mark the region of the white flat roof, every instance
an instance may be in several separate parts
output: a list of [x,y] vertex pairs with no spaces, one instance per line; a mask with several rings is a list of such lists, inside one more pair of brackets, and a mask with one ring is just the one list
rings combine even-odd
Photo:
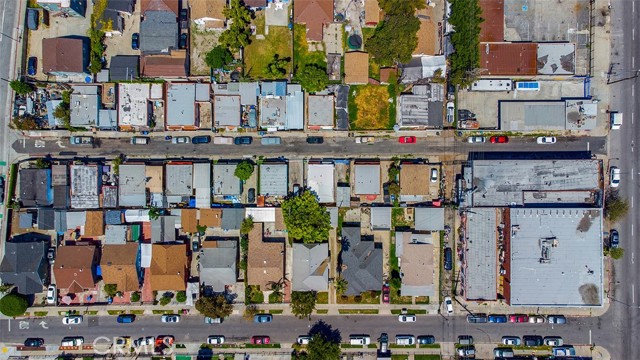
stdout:
[[308,164],[307,173],[307,186],[317,194],[320,203],[335,203],[335,177],[334,164]]
[[148,101],[150,94],[150,84],[132,83],[120,83],[118,91],[118,124],[121,126],[146,126],[148,122]]

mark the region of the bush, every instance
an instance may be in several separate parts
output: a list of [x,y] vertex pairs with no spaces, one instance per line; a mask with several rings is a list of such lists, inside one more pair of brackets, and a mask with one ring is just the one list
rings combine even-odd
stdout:
[[131,295],[131,299],[130,297],[131,302],[139,302],[141,298],[140,293],[141,292],[133,292]]
[[23,82],[19,80],[14,80],[9,83],[9,84],[11,88],[16,94],[23,95],[27,94],[33,91],[33,89],[31,85],[27,83]]
[[186,293],[185,291],[179,291],[176,295],[176,301],[180,302],[178,303],[182,303],[186,302],[187,298]]
[[627,201],[623,199],[619,198],[618,194],[611,194],[605,205],[605,214],[609,221],[616,222],[627,215],[629,209],[629,205]]
[[214,69],[222,68],[226,65],[230,64],[233,60],[233,56],[230,51],[226,48],[222,46],[218,45],[211,50],[207,53],[205,59],[205,63],[210,67]]
[[617,247],[619,248],[612,248],[609,250],[609,254],[611,257],[612,258],[616,260],[621,259],[624,255],[624,250],[625,249]]
[[104,287],[104,292],[111,297],[115,297],[118,291],[117,289],[117,285],[115,284],[105,284]]
[[234,175],[240,179],[240,180],[245,181],[250,178],[254,171],[254,165],[250,161],[244,160],[238,164],[234,172]]
[[27,298],[22,295],[16,293],[12,293],[7,295],[0,299],[0,311],[3,315],[7,316],[12,317],[23,315],[28,307],[28,303]]
[[172,298],[173,298],[173,294],[171,293],[165,293],[159,301],[159,303],[161,306],[165,306],[169,304],[170,303]]

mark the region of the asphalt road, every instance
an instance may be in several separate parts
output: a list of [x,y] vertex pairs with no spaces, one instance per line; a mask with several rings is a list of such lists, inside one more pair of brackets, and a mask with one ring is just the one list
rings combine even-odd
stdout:
[[21,34],[22,30],[18,29],[20,16],[21,2],[16,0],[0,0],[0,65],[0,98],[0,137],[0,141],[2,141],[0,148],[0,161],[6,162],[10,160],[8,157],[8,151],[11,135],[8,127],[12,113],[10,106],[11,104],[9,81],[14,80],[14,66],[12,57],[16,54],[16,50]]
[[396,138],[379,137],[374,144],[356,144],[353,138],[337,137],[326,137],[324,144],[314,145],[307,144],[304,137],[282,137],[282,145],[262,145],[255,138],[253,144],[249,145],[189,144],[174,144],[159,138],[152,138],[148,145],[132,145],[127,138],[97,139],[94,147],[86,146],[70,146],[67,137],[57,140],[25,139],[15,141],[12,146],[17,153],[39,156],[50,155],[54,157],[62,155],[93,156],[114,156],[121,153],[130,156],[145,156],[149,157],[166,156],[176,157],[229,156],[239,157],[247,155],[282,156],[296,155],[302,157],[312,156],[333,157],[367,156],[378,157],[389,157],[397,155],[407,155],[418,157],[436,154],[465,154],[469,152],[485,152],[588,151],[598,154],[606,154],[606,138],[581,137],[559,138],[557,143],[552,145],[539,145],[533,137],[512,138],[508,144],[468,144],[465,139],[443,138],[437,137],[419,138],[416,144],[399,144]]
[[434,335],[438,342],[455,342],[458,335],[473,335],[475,342],[499,343],[502,336],[509,335],[521,336],[526,335],[561,336],[567,344],[582,345],[592,342],[606,346],[617,335],[601,327],[601,321],[597,318],[568,318],[568,323],[563,325],[543,324],[468,324],[465,316],[418,316],[416,323],[399,323],[396,316],[370,316],[364,315],[342,316],[312,316],[312,321],[300,320],[292,316],[274,316],[273,322],[268,324],[257,324],[246,320],[239,316],[233,316],[225,320],[223,324],[204,324],[202,316],[182,316],[180,323],[168,324],[162,323],[159,316],[139,316],[133,324],[117,324],[115,316],[85,316],[83,324],[71,326],[62,324],[61,318],[32,319],[24,322],[16,320],[0,320],[0,337],[4,343],[21,343],[28,337],[42,337],[47,344],[58,344],[64,336],[83,336],[87,344],[100,337],[130,336],[135,339],[140,336],[172,335],[176,337],[176,342],[191,343],[205,342],[207,335],[224,335],[228,342],[249,342],[250,337],[256,335],[269,335],[272,342],[283,343],[293,343],[299,335],[307,334],[311,325],[320,319],[340,331],[343,342],[347,342],[350,334],[369,334],[374,342],[382,332],[387,332],[392,340],[398,334],[425,335]]

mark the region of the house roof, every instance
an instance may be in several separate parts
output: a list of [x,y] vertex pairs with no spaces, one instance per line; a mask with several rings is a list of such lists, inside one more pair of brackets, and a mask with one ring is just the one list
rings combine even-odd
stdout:
[[263,223],[255,223],[253,228],[248,236],[249,246],[248,252],[247,279],[249,285],[259,285],[262,290],[267,290],[270,282],[279,282],[284,276],[284,242],[265,242],[263,238]]
[[181,209],[181,222],[182,228],[185,232],[192,233],[196,233],[198,224],[197,217],[198,209]]
[[369,77],[369,53],[358,51],[353,51],[345,53],[344,62],[344,82],[347,84],[364,84],[368,83]]
[[163,215],[151,220],[151,239],[152,243],[165,242],[172,242],[176,240],[176,216],[167,216]]
[[396,255],[399,259],[400,268],[402,275],[402,281],[401,292],[402,296],[432,296],[435,294],[434,287],[434,247],[432,242],[425,242],[424,240],[431,241],[433,237],[416,235],[406,232],[407,233],[396,233]]
[[309,95],[307,99],[307,111],[308,127],[316,126],[329,127],[334,127],[334,95]]
[[142,74],[146,77],[187,77],[186,60],[186,52],[183,50],[174,50],[169,54],[143,55],[141,62],[141,68]]
[[213,20],[222,20],[224,26],[225,15],[224,17],[224,10],[226,6],[227,0],[189,0],[190,14],[190,19],[195,20],[206,18]]
[[145,187],[146,179],[146,168],[145,164],[123,164],[119,166],[119,175],[118,188],[119,192],[118,196],[119,200],[119,205],[123,207],[142,207],[146,205],[146,191]]
[[334,164],[311,164],[313,163],[307,165],[307,186],[317,194],[320,203],[331,203],[335,202],[335,171]]
[[378,3],[378,0],[364,0],[364,5],[365,17],[364,21],[366,25],[375,26],[380,22],[381,16],[381,10]]
[[274,164],[262,163],[259,168],[260,190],[260,194],[274,196],[285,196],[288,192],[288,165],[280,163]]
[[188,274],[188,268],[187,247],[183,244],[152,244],[152,257],[150,269],[150,279],[151,289],[155,291],[162,290],[186,290],[186,281]]
[[370,225],[372,230],[387,230],[391,229],[391,207],[371,207]]
[[145,12],[140,25],[140,49],[142,53],[167,53],[172,49],[178,49],[178,38],[179,32],[176,14],[170,11],[158,11],[154,10]]
[[91,208],[99,208],[99,189],[101,168],[94,164],[88,165],[70,165],[71,191],[71,207],[84,209]]
[[151,166],[145,166],[145,176],[147,180],[146,183],[146,188],[148,188],[150,192],[161,192],[164,190],[163,181],[164,170],[163,166],[159,165],[155,165]]
[[267,0],[244,0],[243,3],[247,6],[253,8],[261,8],[266,7]]
[[205,226],[210,227],[217,228],[221,227],[222,219],[222,209],[200,209],[199,224]]
[[118,55],[111,57],[109,72],[109,77],[111,81],[117,81],[130,80],[139,78],[139,56],[135,55]]
[[168,83],[166,91],[166,116],[165,123],[167,127],[196,126],[196,121],[195,96],[196,90],[194,83]]
[[190,164],[167,164],[165,167],[166,195],[170,195],[189,196],[193,194],[192,177],[193,165],[189,163]]
[[293,243],[293,268],[292,291],[327,291],[328,287],[328,275],[330,264],[328,243],[314,244]]
[[389,67],[391,68],[381,68],[380,71],[380,82],[383,83],[388,83],[391,76],[392,75],[396,75],[397,77],[397,68],[393,67]]
[[86,211],[86,218],[84,226],[84,236],[92,237],[93,236],[100,236],[104,235],[104,214],[102,210],[96,210],[94,211]]
[[402,164],[400,168],[400,195],[427,195],[429,192],[427,179],[430,177],[430,167],[425,164]]
[[379,164],[355,164],[355,180],[354,193],[357,195],[379,195],[381,191],[380,188],[380,174],[381,168]]
[[200,283],[204,286],[211,286],[215,292],[225,292],[225,285],[234,285],[237,279],[236,270],[236,260],[238,256],[237,244],[237,240],[220,240],[216,241],[205,241],[201,250],[199,259],[200,263]]
[[45,256],[48,246],[48,242],[42,241],[16,242],[10,241],[5,243],[5,253],[0,266],[0,278],[4,284],[12,284],[16,286],[19,293],[29,295],[42,292],[43,288],[48,276],[48,263]]
[[93,127],[97,126],[98,118],[99,99],[97,86],[89,85],[81,85],[79,86],[73,86],[73,91],[70,97],[70,123],[72,126],[85,127]]
[[123,12],[129,13],[133,13],[135,6],[135,0],[108,0],[106,9],[110,9]]
[[100,264],[103,280],[105,284],[116,284],[118,291],[138,291],[140,283],[138,276],[137,264],[140,256],[138,244],[130,242],[122,245],[104,245],[102,249],[102,254]]
[[146,16],[146,11],[170,11],[174,13],[176,17],[179,15],[179,5],[178,0],[142,0],[141,5],[141,13]]
[[480,75],[484,76],[489,75],[537,75],[537,43],[480,43],[479,49],[480,51],[480,67],[484,70]]
[[85,246],[80,245],[76,246],[62,246],[58,248],[54,268],[54,274],[58,288],[67,290],[72,293],[76,293],[95,287],[95,271],[94,267],[96,258],[96,247],[87,245]]
[[87,73],[86,67],[85,46],[84,42],[87,38],[46,38],[42,40],[42,54],[44,54],[42,61],[42,68],[44,73],[58,72],[81,73]]
[[444,208],[438,207],[440,208],[415,208],[414,219],[414,229],[420,231],[439,231],[444,230]]
[[111,23],[110,31],[115,31],[122,32],[124,29],[124,21],[119,12],[113,9],[105,8],[102,17],[102,21],[98,23],[98,28],[106,32],[106,30],[103,24]]
[[294,22],[306,24],[307,32],[307,39],[313,41],[322,41],[323,37],[323,25],[333,21],[334,11],[334,4],[333,0],[296,0],[294,7]]
[[243,219],[244,219],[244,215],[245,211],[244,208],[224,208],[222,211],[222,215],[221,228],[224,230],[239,230]]
[[381,289],[383,276],[382,265],[383,260],[382,247],[380,243],[376,243],[370,239],[362,239],[360,227],[351,227],[347,226],[342,228],[343,245],[341,254],[342,262],[341,274],[348,283],[347,289],[344,295],[358,295],[365,291]]
[[504,10],[504,0],[480,0],[479,4],[482,10],[481,17],[485,20],[480,23],[480,42],[501,42],[505,40],[504,33],[504,25],[505,21]]
[[55,210],[51,208],[38,208],[37,217],[38,230],[55,230]]
[[128,225],[105,225],[105,237],[102,245],[121,245],[126,243],[128,230]]
[[19,171],[20,189],[20,201],[23,207],[35,207],[52,205],[53,199],[53,193],[51,185],[51,169],[22,169]]
[[219,127],[230,126],[239,126],[241,121],[241,95],[216,95],[214,98],[214,110],[213,115],[215,126]]

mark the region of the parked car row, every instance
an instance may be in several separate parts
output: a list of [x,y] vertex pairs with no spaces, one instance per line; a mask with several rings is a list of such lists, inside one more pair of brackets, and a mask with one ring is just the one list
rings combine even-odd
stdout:
[[[416,336],[408,334],[401,334],[395,336],[395,345],[404,345],[404,346],[417,344],[422,345],[434,344],[436,341],[434,335],[424,335]],[[352,334],[349,338],[350,345],[356,345],[365,346],[371,344],[371,337],[367,334]],[[307,344],[310,340],[310,336],[299,336],[297,342],[302,345]],[[388,341],[387,333],[384,333],[380,340]]]
[[[557,138],[552,136],[542,136],[536,138],[537,144],[554,144],[557,142]],[[508,136],[491,136],[489,139],[490,143],[508,143],[509,141]],[[467,138],[467,143],[486,143],[486,137],[482,136],[471,136]]]
[[467,322],[472,323],[505,323],[509,322],[514,323],[543,323],[547,322],[555,324],[565,324],[567,321],[564,315],[550,315],[546,316],[538,315],[533,315],[529,316],[524,314],[514,314],[510,315],[494,314],[489,314],[478,313],[467,315]]

